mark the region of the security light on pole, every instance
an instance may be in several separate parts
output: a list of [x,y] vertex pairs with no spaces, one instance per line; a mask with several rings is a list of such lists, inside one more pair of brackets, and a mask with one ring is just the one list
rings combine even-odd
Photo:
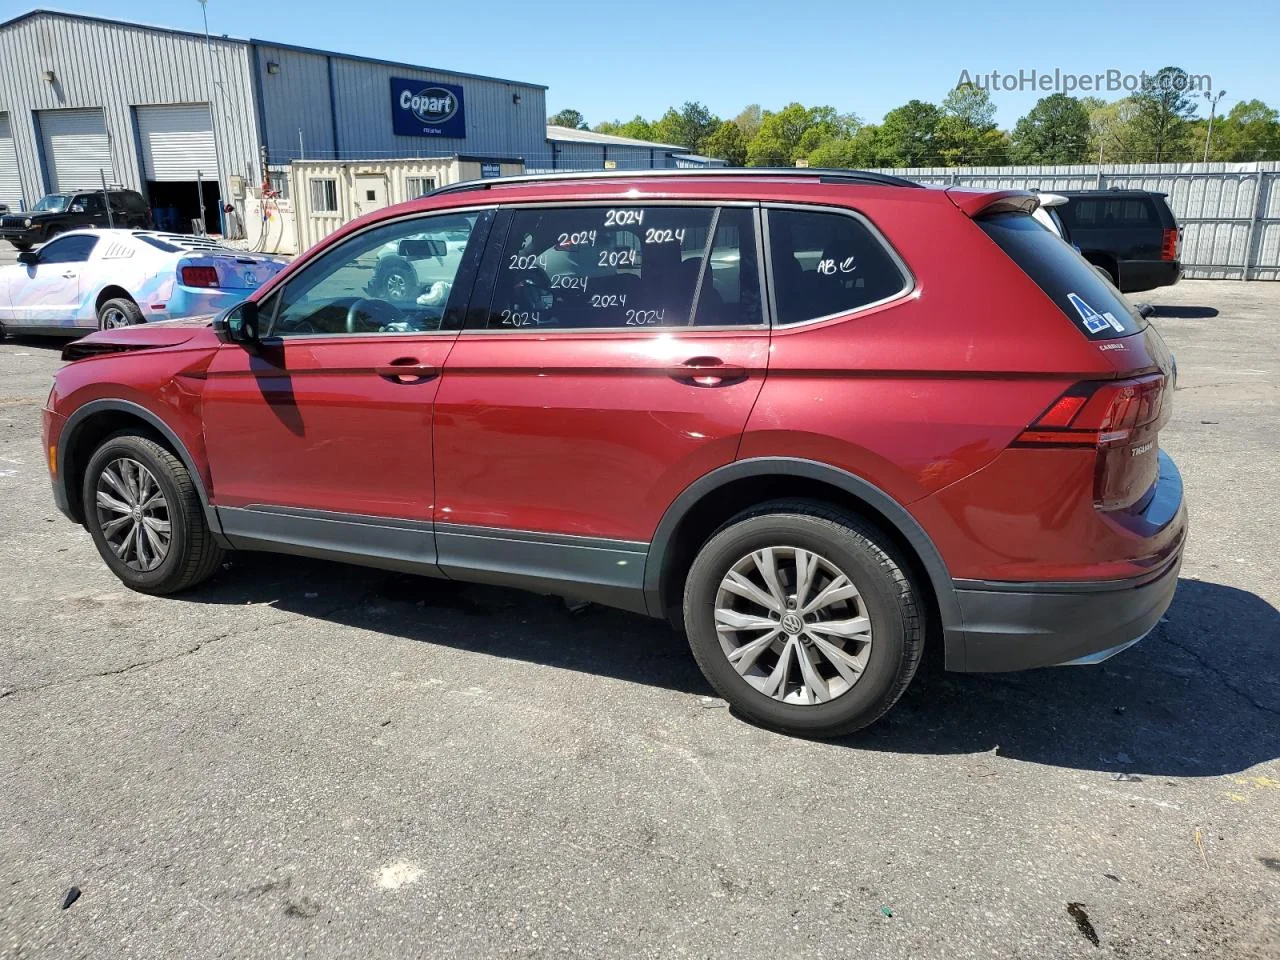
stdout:
[[1214,94],[1210,91],[1204,91],[1203,96],[1210,102],[1211,108],[1207,130],[1203,159],[1204,163],[1208,161],[1214,118],[1217,104],[1225,94],[1226,90],[1221,90]]

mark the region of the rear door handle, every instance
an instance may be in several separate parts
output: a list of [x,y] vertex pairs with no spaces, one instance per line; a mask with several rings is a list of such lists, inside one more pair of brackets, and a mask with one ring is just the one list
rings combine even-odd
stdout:
[[718,357],[693,357],[672,370],[669,375],[679,382],[698,387],[715,387],[731,385],[745,381],[748,377],[748,372],[744,366],[723,363]]
[[439,369],[434,366],[421,363],[417,358],[407,357],[394,359],[388,364],[381,366],[375,367],[375,372],[378,376],[393,382],[411,384],[424,382],[439,376]]

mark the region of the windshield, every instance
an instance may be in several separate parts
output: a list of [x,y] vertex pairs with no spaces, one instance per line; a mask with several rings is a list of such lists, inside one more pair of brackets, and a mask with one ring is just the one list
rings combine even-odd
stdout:
[[68,195],[49,195],[44,197],[33,207],[33,211],[40,212],[65,212],[70,198]]

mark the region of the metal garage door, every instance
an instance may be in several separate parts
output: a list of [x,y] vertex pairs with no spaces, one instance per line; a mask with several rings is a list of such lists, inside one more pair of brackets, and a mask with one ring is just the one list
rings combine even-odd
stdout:
[[17,164],[16,152],[8,115],[0,113],[0,203],[8,206],[15,212],[21,208],[22,194]]
[[45,161],[52,193],[100,187],[102,174],[110,185],[115,179],[102,109],[40,111],[38,115]]
[[198,172],[205,180],[216,180],[218,175],[214,138],[209,107],[204,103],[193,104],[137,107],[136,112],[146,180],[163,182],[196,181]]

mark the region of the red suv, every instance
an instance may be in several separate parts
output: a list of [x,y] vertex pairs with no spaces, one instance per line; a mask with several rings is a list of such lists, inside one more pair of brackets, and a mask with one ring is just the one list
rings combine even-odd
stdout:
[[950,670],[993,671],[1101,661],[1148,634],[1173,599],[1187,526],[1179,474],[1156,440],[1171,411],[1173,361],[1158,334],[1087,262],[1029,215],[1038,201],[1026,192],[932,189],[894,178],[842,171],[724,171],[499,179],[460,184],[350,223],[224,316],[96,333],[68,347],[43,417],[55,498],[64,514],[87,527],[107,564],[133,590],[179,592],[211,576],[225,550],[267,550],[561,594],[667,619],[683,629],[709,682],[748,719],[786,731],[827,736],[864,727],[889,709],[912,679],[926,641],[940,643]]

